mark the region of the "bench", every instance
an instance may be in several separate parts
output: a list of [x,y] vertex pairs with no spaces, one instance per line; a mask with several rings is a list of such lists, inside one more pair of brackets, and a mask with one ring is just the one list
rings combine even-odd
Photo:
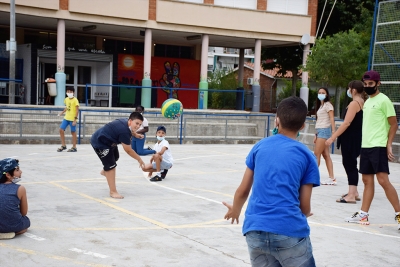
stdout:
[[108,107],[109,101],[109,93],[107,92],[95,92],[94,94],[94,98],[92,99],[88,99],[88,102],[89,106],[106,107]]

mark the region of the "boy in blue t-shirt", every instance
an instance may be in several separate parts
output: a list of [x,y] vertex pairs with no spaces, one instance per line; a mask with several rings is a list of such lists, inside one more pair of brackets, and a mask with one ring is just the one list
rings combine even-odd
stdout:
[[243,179],[234,196],[233,205],[222,202],[229,209],[224,218],[238,223],[241,210],[248,197],[251,189],[252,191],[245,214],[245,218],[243,226],[243,233],[246,237],[252,266],[300,266],[304,267],[315,266],[310,239],[310,229],[306,218],[311,215],[311,198],[312,188],[320,185],[320,177],[317,162],[313,153],[303,144],[296,140],[299,131],[304,128],[307,111],[307,107],[302,99],[295,97],[290,97],[283,100],[278,106],[275,123],[278,130],[278,134],[260,141],[252,149],[246,159],[246,168]]
[[140,157],[131,147],[131,141],[132,137],[142,124],[143,120],[143,116],[138,112],[132,112],[128,118],[122,119],[117,119],[108,123],[99,129],[92,135],[90,143],[103,165],[103,169],[101,170],[100,174],[106,177],[110,191],[110,196],[113,198],[118,198],[122,200],[123,196],[119,194],[116,188],[116,182],[115,182],[117,162],[119,158],[119,153],[117,145],[121,143],[125,152],[139,162],[139,167],[144,168],[145,164]]

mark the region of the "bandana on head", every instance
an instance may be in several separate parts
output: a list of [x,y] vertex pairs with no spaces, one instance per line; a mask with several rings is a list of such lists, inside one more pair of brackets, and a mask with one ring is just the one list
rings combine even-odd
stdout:
[[4,174],[14,169],[19,166],[17,160],[11,158],[7,158],[0,161],[0,171],[3,175]]

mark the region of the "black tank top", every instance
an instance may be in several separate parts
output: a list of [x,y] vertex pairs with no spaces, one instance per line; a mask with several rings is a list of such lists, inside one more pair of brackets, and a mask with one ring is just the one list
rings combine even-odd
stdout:
[[[360,111],[357,112],[353,120],[350,125],[346,130],[344,133],[354,133],[358,134],[359,133],[361,137],[362,128],[363,112],[363,111],[359,102],[357,101],[356,101],[360,107]],[[345,117],[347,113],[347,108],[344,115]]]
[[[354,146],[362,148],[361,147],[362,131],[363,111],[359,102],[357,101],[360,107],[360,111],[357,112],[354,118],[349,127],[345,130],[340,137],[340,141],[339,141],[341,146]],[[344,118],[346,116],[347,112],[347,107],[344,114]]]

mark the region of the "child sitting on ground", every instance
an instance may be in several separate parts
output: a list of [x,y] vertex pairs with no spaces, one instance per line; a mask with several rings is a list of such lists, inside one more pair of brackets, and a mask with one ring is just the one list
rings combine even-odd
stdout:
[[21,180],[22,171],[19,167],[19,161],[11,158],[7,158],[0,161],[0,173],[1,171],[0,185],[0,239],[10,239],[19,234],[25,233],[30,226],[30,220],[26,215],[28,211],[28,206],[25,186],[15,184]]
[[315,265],[310,238],[310,229],[306,218],[311,215],[311,196],[313,187],[320,184],[319,180],[320,176],[316,159],[312,152],[303,144],[296,140],[299,131],[304,128],[307,111],[307,107],[302,99],[295,97],[290,97],[281,101],[278,107],[276,117],[277,134],[271,137],[263,139],[254,146],[246,158],[246,168],[242,181],[235,194],[233,204],[222,203],[229,209],[224,218],[228,220],[231,219],[231,223],[238,222],[241,210],[252,189],[252,193],[246,209],[242,232],[246,237],[252,266],[298,266],[311,267]]
[[[150,163],[145,165],[143,169],[144,172],[149,172],[148,178],[153,182],[162,181],[165,177],[167,170],[171,168],[173,164],[173,158],[170,149],[169,141],[165,140],[166,130],[165,126],[158,126],[156,133],[157,141],[154,147],[155,153],[150,160]],[[152,174],[155,170],[157,172],[155,176],[151,178]],[[164,170],[162,174],[161,170]]]

